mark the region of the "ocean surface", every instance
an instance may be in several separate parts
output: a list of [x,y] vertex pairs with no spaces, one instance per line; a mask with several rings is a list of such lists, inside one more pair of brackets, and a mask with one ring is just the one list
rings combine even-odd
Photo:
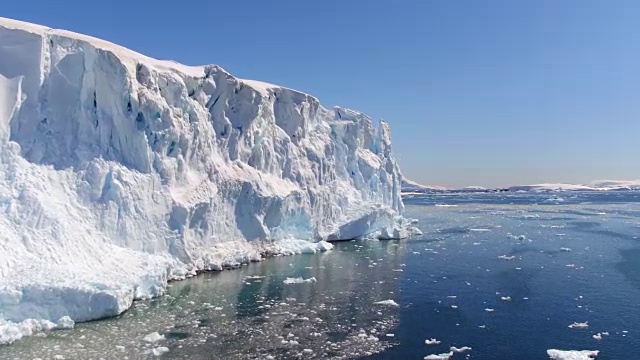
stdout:
[[[335,249],[327,253],[274,258],[236,270],[204,274],[188,280],[172,283],[167,296],[149,301],[140,301],[119,317],[77,325],[74,330],[56,331],[22,340],[10,346],[0,347],[0,359],[202,359],[421,359],[428,355],[448,352],[451,346],[472,348],[468,352],[454,354],[452,359],[548,359],[546,349],[577,350],[601,350],[598,359],[640,359],[640,192],[503,193],[416,195],[406,197],[407,216],[418,220],[424,235],[401,241],[357,241],[337,243]],[[574,323],[586,323],[589,328],[569,328]],[[425,339],[437,339],[440,343],[427,346]],[[158,332],[160,340],[147,335]]]

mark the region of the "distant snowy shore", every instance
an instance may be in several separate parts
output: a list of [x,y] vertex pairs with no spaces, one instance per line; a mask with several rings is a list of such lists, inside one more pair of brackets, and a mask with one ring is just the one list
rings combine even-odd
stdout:
[[640,180],[632,181],[624,181],[604,180],[591,182],[587,185],[583,185],[562,183],[549,183],[529,185],[523,185],[495,188],[487,188],[475,186],[471,186],[459,189],[436,186],[431,186],[423,185],[407,179],[402,179],[402,193],[406,195],[413,193],[453,193],[476,192],[551,192],[574,191],[623,191],[640,190]]

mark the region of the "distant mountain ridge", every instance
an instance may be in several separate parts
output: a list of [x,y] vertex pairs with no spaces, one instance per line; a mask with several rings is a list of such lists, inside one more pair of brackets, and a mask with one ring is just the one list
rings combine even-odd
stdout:
[[599,180],[593,181],[586,185],[563,183],[548,183],[528,185],[518,185],[506,187],[494,188],[487,188],[476,186],[470,186],[459,189],[424,185],[405,178],[401,181],[403,193],[431,193],[446,192],[450,193],[455,192],[529,192],[527,191],[538,192],[567,191],[611,191],[640,190],[640,180]]

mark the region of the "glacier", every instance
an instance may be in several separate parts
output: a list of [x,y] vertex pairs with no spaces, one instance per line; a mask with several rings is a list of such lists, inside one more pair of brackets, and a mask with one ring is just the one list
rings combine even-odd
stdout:
[[183,279],[202,271],[236,267],[273,255],[330,250],[330,241],[372,237],[408,236],[408,222],[402,218],[404,207],[400,194],[402,175],[392,154],[390,128],[386,122],[375,124],[363,113],[343,108],[324,108],[314,96],[283,87],[235,77],[216,65],[194,67],[151,58],[100,39],[0,17],[0,344],[10,343],[34,332],[120,314],[131,306],[133,301],[163,295],[168,281]]

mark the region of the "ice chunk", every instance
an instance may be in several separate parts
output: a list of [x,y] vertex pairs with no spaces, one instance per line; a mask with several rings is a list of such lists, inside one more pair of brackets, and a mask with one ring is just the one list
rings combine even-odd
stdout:
[[59,329],[73,329],[75,324],[75,323],[70,317],[66,316],[64,316],[57,321],[56,328]]
[[586,329],[589,327],[588,322],[584,322],[582,323],[578,322],[574,322],[574,323],[568,326],[569,328],[576,329]]
[[373,303],[377,305],[392,306],[397,307],[400,305],[393,300],[389,299],[390,300],[385,300]]
[[460,348],[458,348],[454,346],[453,345],[450,349],[452,352],[457,353],[462,353],[467,352],[472,350],[472,348],[467,346],[464,346]]
[[580,350],[582,351],[574,350],[564,350],[550,349],[546,351],[551,360],[590,360],[598,356],[599,352],[598,350]]
[[169,348],[165,347],[159,347],[152,349],[152,354],[155,356],[160,356],[165,353],[168,352],[169,352]]
[[512,256],[502,255],[497,257],[499,258],[497,259],[508,260],[512,260],[516,258],[516,256]]
[[165,336],[158,333],[159,332],[154,332],[147,335],[143,338],[143,341],[150,343],[154,343],[165,339]]
[[446,360],[450,359],[453,355],[453,352],[451,351],[447,353],[436,354],[432,354],[425,357],[424,356],[424,360]]
[[296,277],[298,278],[287,278],[282,282],[285,284],[297,284],[310,283],[317,282],[317,279],[314,277],[310,277],[312,278],[305,279],[301,277]]
[[426,339],[425,342],[426,345],[437,345],[441,343],[442,342],[434,338],[430,338],[432,339]]

